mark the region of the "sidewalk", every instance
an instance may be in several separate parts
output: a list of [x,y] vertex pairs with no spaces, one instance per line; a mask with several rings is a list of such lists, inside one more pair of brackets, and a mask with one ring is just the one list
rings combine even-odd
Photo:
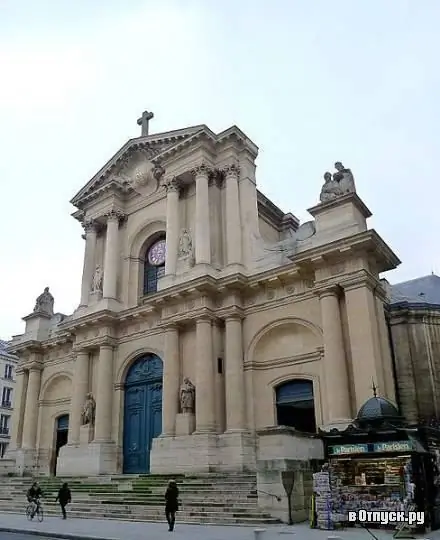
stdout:
[[[24,515],[1,513],[0,518],[0,531],[49,536],[56,538],[90,540],[139,540],[143,538],[154,540],[177,538],[184,540],[254,540],[254,529],[260,527],[238,526],[182,525],[177,524],[174,533],[169,533],[166,523],[124,522],[111,520],[75,519],[62,520],[53,516],[48,517],[41,523],[29,522]],[[261,527],[266,529],[260,540],[326,540],[330,536],[338,536],[345,540],[373,540],[366,531],[358,528],[345,531],[323,531],[310,529],[307,523],[290,526],[269,525]],[[380,540],[392,540],[392,533],[375,529],[374,534]],[[440,540],[440,531],[426,534],[426,538]]]

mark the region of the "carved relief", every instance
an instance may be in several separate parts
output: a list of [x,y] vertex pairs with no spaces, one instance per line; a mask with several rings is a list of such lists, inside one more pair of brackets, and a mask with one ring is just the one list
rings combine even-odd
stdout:
[[192,236],[187,228],[182,229],[179,241],[179,247],[178,254],[179,258],[186,258],[193,257],[193,245]]
[[96,403],[92,393],[87,393],[86,400],[84,404],[81,419],[82,421],[82,425],[94,425],[95,417]]
[[92,280],[91,291],[93,293],[102,292],[103,277],[103,273],[101,265],[97,265],[94,272]]

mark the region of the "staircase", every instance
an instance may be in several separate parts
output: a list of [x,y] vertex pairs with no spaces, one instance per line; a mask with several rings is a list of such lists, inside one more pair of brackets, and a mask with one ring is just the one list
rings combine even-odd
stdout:
[[[55,500],[59,488],[64,481],[68,482],[72,495],[73,502],[68,507],[69,517],[134,521],[164,521],[164,493],[170,477],[159,475],[121,475],[113,476],[64,478],[39,478],[44,497],[43,504],[45,515],[60,515],[60,509]],[[236,474],[232,475],[211,474],[192,476],[172,476],[178,483],[181,503],[177,519],[182,523],[248,525],[279,523],[279,520],[260,510],[257,503],[256,476],[251,474]],[[0,512],[24,513],[26,506],[26,492],[32,482],[31,478],[3,477],[0,481]]]

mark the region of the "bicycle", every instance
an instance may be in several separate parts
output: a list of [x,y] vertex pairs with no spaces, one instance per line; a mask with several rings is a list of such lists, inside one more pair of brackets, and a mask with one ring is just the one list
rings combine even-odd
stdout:
[[28,520],[31,521],[36,516],[38,517],[37,518],[40,523],[42,522],[44,518],[44,514],[42,506],[41,501],[37,503],[33,501],[27,505],[25,513]]

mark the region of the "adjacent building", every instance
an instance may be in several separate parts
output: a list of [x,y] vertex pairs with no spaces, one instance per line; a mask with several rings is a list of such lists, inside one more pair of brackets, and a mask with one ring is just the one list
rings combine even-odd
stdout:
[[142,134],[126,143],[71,201],[77,209],[73,215],[84,228],[85,249],[81,296],[78,307],[69,317],[54,312],[54,298],[47,287],[25,319],[25,333],[14,337],[10,350],[18,355],[16,408],[9,457],[18,472],[37,471],[44,474],[83,475],[126,473],[172,473],[224,471],[270,471],[287,459],[301,461],[323,458],[322,442],[316,438],[317,430],[348,425],[371,394],[373,381],[385,397],[395,401],[392,357],[384,311],[386,292],[379,276],[401,263],[377,232],[366,225],[371,213],[356,192],[352,172],[337,162],[335,174],[326,173],[318,204],[311,200],[310,220],[302,224],[292,213],[282,211],[257,189],[256,164],[258,148],[236,125],[218,134],[202,125],[156,134],[148,134],[149,112],[140,119]]
[[388,316],[395,363],[395,372],[397,387],[397,396],[402,415],[406,417],[412,423],[434,424],[439,426],[440,414],[440,277],[433,274],[401,283],[392,286],[391,300],[388,312]]
[[11,438],[11,421],[13,410],[13,406],[15,379],[15,373],[18,360],[17,356],[12,354],[7,351],[8,343],[4,341],[0,340],[0,426],[0,458],[4,457],[9,445]]

